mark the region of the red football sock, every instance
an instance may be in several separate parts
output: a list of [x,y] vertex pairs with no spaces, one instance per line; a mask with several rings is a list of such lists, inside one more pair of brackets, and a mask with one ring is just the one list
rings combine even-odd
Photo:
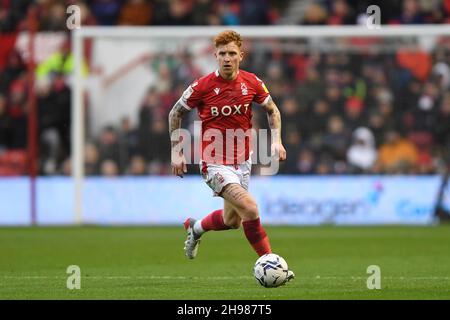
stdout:
[[215,231],[226,230],[230,229],[230,227],[226,225],[225,224],[223,218],[223,211],[221,208],[220,210],[216,210],[212,212],[205,217],[201,220],[201,226],[205,232],[206,231],[215,230]]
[[260,256],[272,252],[271,249],[269,239],[265,231],[260,222],[260,218],[253,220],[245,221],[242,223],[244,230],[245,235],[255,251]]

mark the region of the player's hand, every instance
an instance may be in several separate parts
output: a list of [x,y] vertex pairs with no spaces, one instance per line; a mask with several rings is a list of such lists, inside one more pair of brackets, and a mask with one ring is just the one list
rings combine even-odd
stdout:
[[183,154],[179,154],[181,155],[173,156],[172,157],[172,164],[171,162],[172,168],[172,173],[182,178],[184,173],[187,173],[187,169],[186,160]]
[[272,143],[271,148],[272,157],[273,156],[278,156],[278,160],[281,161],[287,160],[286,159],[286,151],[282,143],[274,142],[276,143]]

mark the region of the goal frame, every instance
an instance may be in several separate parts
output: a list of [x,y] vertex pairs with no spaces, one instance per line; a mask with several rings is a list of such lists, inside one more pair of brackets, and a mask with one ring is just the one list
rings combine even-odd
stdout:
[[232,29],[240,33],[243,37],[252,38],[265,38],[269,37],[290,38],[357,37],[384,37],[417,36],[450,36],[450,25],[382,25],[377,29],[371,29],[364,25],[340,26],[298,26],[276,25],[274,26],[215,26],[161,27],[144,26],[138,27],[123,26],[111,27],[102,27],[82,26],[78,29],[73,30],[71,34],[72,50],[74,57],[74,71],[72,84],[71,109],[72,115],[71,134],[72,152],[71,156],[72,166],[72,177],[74,184],[74,212],[76,224],[82,224],[83,218],[84,142],[85,125],[84,120],[85,114],[84,110],[83,91],[82,62],[84,47],[83,41],[87,38],[103,38],[158,39],[162,38],[167,39],[197,37],[212,37],[223,30]]

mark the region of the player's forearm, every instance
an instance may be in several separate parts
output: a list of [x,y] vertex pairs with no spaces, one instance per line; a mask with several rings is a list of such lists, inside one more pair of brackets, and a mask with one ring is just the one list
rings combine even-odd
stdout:
[[277,141],[281,144],[281,116],[279,111],[277,107],[271,98],[270,98],[268,103],[266,104],[265,108],[267,113],[268,123],[272,133],[273,141]]
[[178,101],[173,107],[170,112],[169,115],[169,133],[171,141],[172,147],[178,143],[180,139],[179,128],[180,130],[181,126],[182,120],[185,114],[188,110],[182,106]]
[[267,114],[270,129],[274,138],[273,142],[274,141],[279,141],[281,144],[281,118],[280,113],[277,109]]

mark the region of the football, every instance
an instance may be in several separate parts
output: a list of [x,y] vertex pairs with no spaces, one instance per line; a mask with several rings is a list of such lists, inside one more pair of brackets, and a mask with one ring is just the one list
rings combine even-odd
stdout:
[[285,283],[288,275],[288,266],[285,260],[280,256],[274,253],[269,253],[271,254],[266,254],[258,258],[254,266],[254,276],[261,285],[265,287],[277,287]]

